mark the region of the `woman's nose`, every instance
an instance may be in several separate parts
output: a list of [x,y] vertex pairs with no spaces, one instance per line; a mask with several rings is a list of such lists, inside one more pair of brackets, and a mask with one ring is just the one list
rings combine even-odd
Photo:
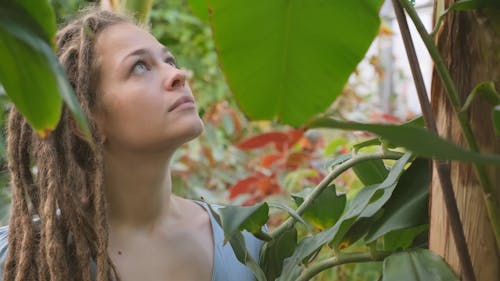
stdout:
[[170,72],[168,76],[165,81],[165,90],[170,91],[178,89],[184,87],[187,77],[186,71],[172,67],[169,71]]

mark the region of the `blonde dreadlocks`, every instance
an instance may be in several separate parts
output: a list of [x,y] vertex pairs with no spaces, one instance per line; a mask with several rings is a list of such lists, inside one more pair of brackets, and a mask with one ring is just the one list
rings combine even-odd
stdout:
[[92,8],[86,11],[76,20],[63,27],[56,35],[57,55],[66,72],[89,123],[95,146],[91,146],[82,139],[68,110],[64,106],[60,124],[47,139],[40,139],[33,131],[26,121],[15,108],[11,110],[8,123],[8,158],[12,190],[12,208],[9,226],[8,251],[3,274],[3,281],[22,281],[26,280],[53,281],[79,280],[86,281],[93,280],[92,266],[95,262],[96,270],[95,277],[97,281],[120,280],[107,252],[108,240],[108,226],[103,184],[102,138],[98,133],[93,116],[99,105],[96,93],[99,80],[99,69],[94,52],[95,42],[100,32],[111,25],[132,21],[128,18]]

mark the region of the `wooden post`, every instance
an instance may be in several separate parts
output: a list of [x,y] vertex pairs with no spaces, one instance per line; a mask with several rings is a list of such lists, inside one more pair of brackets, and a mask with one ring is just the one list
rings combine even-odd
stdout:
[[[438,34],[437,43],[440,51],[456,84],[461,98],[463,102],[476,84],[487,81],[494,81],[496,88],[500,90],[500,26],[500,9],[489,8],[481,10],[448,13]],[[451,175],[460,214],[477,281],[487,281],[500,280],[500,258],[486,211],[481,189],[471,165],[465,164],[451,163]],[[434,170],[431,186],[430,217],[430,249],[444,257],[456,273],[461,277],[461,272],[445,208],[437,174]],[[453,109],[446,96],[445,91],[438,75],[434,72],[431,90],[431,101],[436,118],[439,134],[465,147],[464,140],[457,120],[454,116]],[[469,117],[477,140],[482,152],[500,152],[500,138],[494,134],[491,119],[491,113],[492,105],[488,104],[483,98],[479,97],[474,102],[469,112]],[[489,174],[494,186],[500,190],[500,168],[490,168]],[[445,6],[449,7],[455,0],[444,0]]]

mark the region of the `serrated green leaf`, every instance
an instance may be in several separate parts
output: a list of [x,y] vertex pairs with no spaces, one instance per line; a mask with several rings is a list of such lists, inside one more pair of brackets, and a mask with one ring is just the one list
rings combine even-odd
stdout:
[[320,118],[313,121],[308,125],[312,128],[331,128],[351,130],[360,130],[372,132],[387,140],[392,144],[406,148],[411,151],[422,157],[434,159],[451,160],[456,160],[466,162],[474,162],[480,164],[491,164],[500,166],[500,155],[496,154],[485,154],[477,153],[461,148],[454,144],[448,141],[443,139],[427,130],[423,128],[410,125],[369,124],[353,122],[343,122],[329,118]]
[[228,242],[231,237],[240,231],[246,230],[252,233],[259,232],[268,219],[268,213],[269,209],[268,204],[264,202],[253,206],[227,206],[223,208],[219,209],[222,225],[224,232],[225,238]]
[[[304,219],[317,228],[321,230],[329,228],[335,224],[335,223],[343,213],[346,203],[346,194],[337,194],[335,185],[330,185],[322,191],[320,195],[314,199],[312,203],[305,210],[302,216]],[[305,197],[309,194],[312,189],[308,188],[299,194],[292,195],[292,196],[298,206],[303,203]]]
[[297,232],[295,228],[292,228],[287,230],[281,235],[274,240],[266,244],[262,250],[261,255],[260,264],[265,273],[267,280],[274,280],[278,277],[281,272],[284,260],[290,256],[291,256],[297,245]]
[[341,0],[319,1],[272,1],[262,0],[252,1],[251,5],[244,1],[220,0],[208,0],[209,17],[221,66],[236,100],[245,113],[252,119],[279,119],[286,124],[299,125],[312,116],[325,110],[340,93],[348,78],[364,55],[377,33],[380,24],[379,13],[383,0],[345,1]]
[[417,159],[412,162],[410,167],[403,173],[390,199],[384,207],[384,214],[371,228],[364,240],[369,243],[388,233],[396,230],[419,226],[428,223],[428,202],[430,178],[429,160]]
[[[405,165],[412,155],[410,153],[406,153],[394,164],[387,178],[381,184],[367,187],[361,189],[353,200],[346,213],[342,215],[340,219],[336,222],[334,226],[313,236],[306,237],[300,241],[292,256],[285,260],[281,275],[278,280],[282,281],[289,280],[293,280],[300,275],[302,260],[316,251],[324,245],[331,242],[336,248],[343,239],[345,234],[356,220],[359,217],[369,217],[375,215],[390,196]],[[383,190],[383,195],[375,201],[371,201],[377,190]]]
[[384,260],[383,269],[383,277],[382,281],[399,281],[403,280],[408,281],[421,281],[425,280],[440,281],[450,281],[459,280],[441,257],[430,251],[425,249],[420,249],[413,251],[396,253],[391,255]]

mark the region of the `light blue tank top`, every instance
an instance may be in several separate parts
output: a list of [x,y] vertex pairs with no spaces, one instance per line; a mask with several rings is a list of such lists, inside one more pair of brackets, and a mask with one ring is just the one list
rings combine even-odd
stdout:
[[[203,202],[195,201],[207,211],[210,217],[214,242],[214,251],[212,281],[231,281],[235,280],[242,281],[254,281],[255,279],[253,275],[249,269],[238,261],[229,243],[224,246],[224,234],[222,229],[216,221],[208,209],[208,206]],[[247,232],[244,232],[245,242],[250,255],[258,262],[260,252],[263,242]],[[7,236],[8,231],[6,227],[0,227],[0,281],[2,281],[2,271],[7,252],[7,247],[8,243]],[[215,209],[221,208],[221,206],[211,206]]]

